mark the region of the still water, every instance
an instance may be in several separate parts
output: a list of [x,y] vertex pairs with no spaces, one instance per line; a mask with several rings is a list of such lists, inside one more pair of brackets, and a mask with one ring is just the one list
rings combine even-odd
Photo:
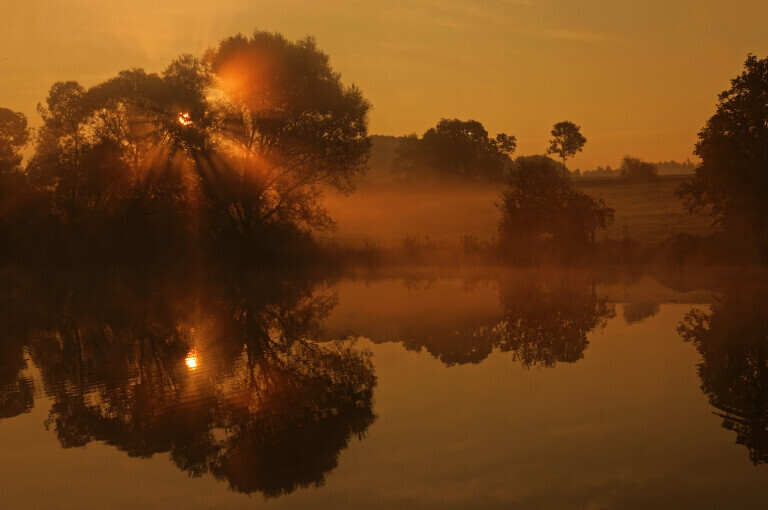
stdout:
[[768,293],[764,275],[720,273],[606,276],[571,272],[537,270],[528,272],[492,271],[472,275],[408,273],[334,278],[239,275],[173,278],[130,275],[2,275],[0,379],[0,509],[201,508],[426,508],[766,508],[768,491]]

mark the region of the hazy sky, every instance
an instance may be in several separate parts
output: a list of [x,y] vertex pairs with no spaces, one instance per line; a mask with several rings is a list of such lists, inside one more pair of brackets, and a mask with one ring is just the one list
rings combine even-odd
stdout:
[[357,84],[374,106],[369,130],[375,134],[422,133],[442,117],[472,118],[483,122],[492,135],[502,131],[518,136],[518,155],[544,152],[553,123],[566,119],[579,123],[588,141],[584,151],[568,167],[591,168],[599,164],[616,165],[624,153],[655,160],[690,158],[698,130],[714,111],[717,93],[727,88],[750,51],[761,58],[768,56],[768,3],[764,0],[645,0],[641,2],[598,0],[219,0],[215,2],[199,0],[0,0],[0,105],[26,113],[34,125],[39,122],[34,109],[54,81],[74,79],[88,87],[126,68],[140,67],[158,72],[180,53],[200,54],[223,37],[257,28],[281,32],[291,39],[313,34],[345,82]]

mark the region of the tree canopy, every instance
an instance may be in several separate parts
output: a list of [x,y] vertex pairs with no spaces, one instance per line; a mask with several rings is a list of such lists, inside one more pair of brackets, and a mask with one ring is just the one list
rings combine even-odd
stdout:
[[495,138],[491,138],[482,123],[473,120],[441,119],[436,126],[427,130],[422,137],[412,134],[401,140],[397,153],[395,167],[401,177],[415,179],[422,178],[442,180],[455,179],[498,180],[502,178],[505,166],[516,149],[516,138],[500,132]]
[[23,114],[15,112],[6,108],[0,108],[0,174],[9,172],[17,169],[22,161],[22,157],[19,151],[26,145],[29,137],[29,132],[26,118]]
[[581,152],[587,140],[580,132],[580,127],[574,123],[566,120],[555,124],[551,133],[553,137],[550,141],[550,146],[547,151],[547,154],[557,154],[563,161],[563,165],[565,166],[567,158],[574,156],[577,152]]
[[[226,39],[206,54],[205,59],[210,66],[215,85],[227,99],[220,105],[221,125],[220,139],[222,147],[229,149],[232,179],[241,193],[227,196],[228,206],[236,210],[241,228],[248,230],[264,222],[280,220],[318,229],[330,225],[319,200],[319,185],[326,185],[343,192],[353,190],[353,178],[365,170],[370,144],[367,134],[367,115],[371,107],[357,87],[343,85],[339,74],[331,69],[328,55],[319,50],[311,37],[292,43],[277,33],[256,32],[250,38],[240,35]],[[214,185],[221,182],[221,175],[210,175]]]
[[[365,170],[370,144],[366,131],[370,106],[356,87],[345,85],[311,37],[292,42],[277,33],[255,31],[250,37],[239,35],[225,39],[200,58],[182,54],[158,74],[132,68],[88,89],[73,81],[54,83],[45,101],[37,107],[44,123],[35,136],[34,154],[20,176],[49,205],[40,207],[50,224],[58,224],[70,247],[81,242],[71,235],[106,240],[120,230],[121,236],[108,245],[157,246],[166,251],[202,241],[218,246],[225,242],[248,243],[259,249],[277,246],[291,237],[306,237],[311,231],[330,228],[333,224],[322,205],[323,189],[351,192],[354,177]],[[0,112],[0,170],[5,171],[20,165],[19,148],[27,142],[26,119],[3,108]],[[3,209],[3,222],[25,221]]]
[[699,133],[694,153],[701,158],[701,163],[696,169],[694,177],[681,185],[677,192],[692,213],[706,211],[712,215],[715,224],[721,225],[741,239],[754,239],[763,261],[768,262],[768,211],[765,206],[768,201],[768,58],[759,60],[753,55],[749,55],[745,63],[743,72],[731,81],[731,87],[718,95],[717,110]]

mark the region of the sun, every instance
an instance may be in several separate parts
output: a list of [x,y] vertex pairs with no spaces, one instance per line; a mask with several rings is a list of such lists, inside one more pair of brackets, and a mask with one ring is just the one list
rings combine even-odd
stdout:
[[179,113],[177,119],[179,123],[180,124],[185,127],[190,126],[193,122],[190,117],[191,116],[187,113]]

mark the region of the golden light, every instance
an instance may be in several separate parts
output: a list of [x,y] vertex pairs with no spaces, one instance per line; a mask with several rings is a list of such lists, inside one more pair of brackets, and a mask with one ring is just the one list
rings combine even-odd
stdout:
[[190,117],[188,113],[179,113],[177,120],[182,126],[186,127],[192,124],[193,122]]
[[195,370],[199,365],[200,361],[199,356],[197,349],[192,349],[187,355],[185,359],[185,363],[187,367],[191,370]]

